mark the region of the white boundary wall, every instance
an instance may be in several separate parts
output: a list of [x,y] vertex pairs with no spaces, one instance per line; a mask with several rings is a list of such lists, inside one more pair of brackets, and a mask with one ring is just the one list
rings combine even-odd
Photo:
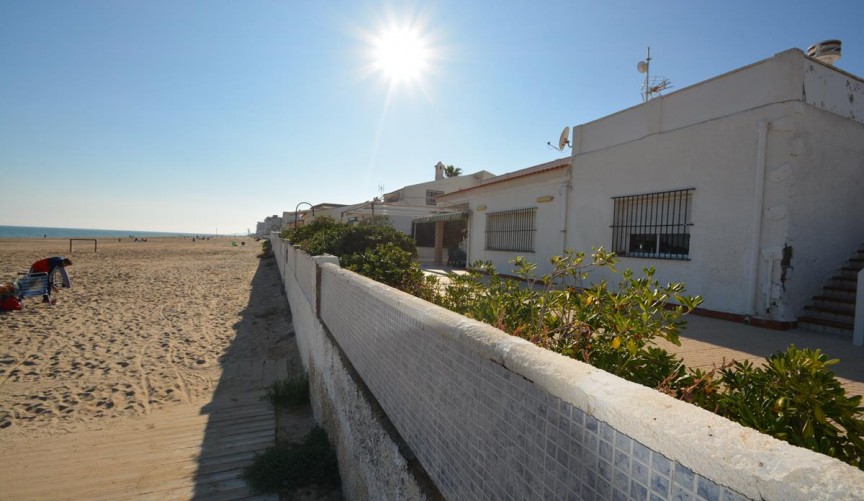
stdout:
[[[387,437],[386,431],[362,428],[377,425],[374,419],[364,422],[356,416],[363,405],[362,391],[338,390],[348,372],[354,370],[442,494],[449,499],[693,499],[726,500],[863,499],[864,472],[831,458],[786,444],[698,408],[544,349],[327,263],[335,258],[308,258],[274,235],[272,240],[291,305],[301,353],[314,386],[316,416],[337,440],[337,448],[355,448],[339,455],[349,498],[412,499],[422,492],[391,444],[376,451],[369,436]],[[317,266],[319,277],[311,302],[293,277],[309,277],[309,266]],[[331,337],[338,345],[322,350],[322,339]]]

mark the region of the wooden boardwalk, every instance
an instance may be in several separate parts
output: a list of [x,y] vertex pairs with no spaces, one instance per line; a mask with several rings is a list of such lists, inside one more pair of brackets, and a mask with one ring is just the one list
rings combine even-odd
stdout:
[[4,440],[0,462],[0,500],[114,500],[121,499],[154,500],[194,499],[209,500],[279,500],[278,495],[252,497],[240,475],[244,466],[251,463],[256,453],[274,444],[276,429],[274,412],[267,401],[262,399],[264,387],[287,376],[287,359],[252,362],[244,359],[242,369],[227,372],[243,373],[241,384],[219,384],[212,401],[205,405],[183,404],[155,411],[149,415],[109,424],[102,430],[81,432],[45,438]]

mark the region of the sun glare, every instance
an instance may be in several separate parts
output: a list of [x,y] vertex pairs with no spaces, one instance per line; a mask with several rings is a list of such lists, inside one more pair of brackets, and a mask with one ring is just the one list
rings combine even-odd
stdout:
[[397,29],[390,29],[381,33],[376,39],[373,46],[374,54],[374,63],[376,70],[380,72],[392,83],[412,82],[420,79],[428,66],[429,58],[429,50],[421,36],[415,31],[411,29],[401,28]]

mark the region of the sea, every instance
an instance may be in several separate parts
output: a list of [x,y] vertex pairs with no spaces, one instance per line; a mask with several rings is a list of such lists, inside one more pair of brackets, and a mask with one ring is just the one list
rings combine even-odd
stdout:
[[204,237],[213,236],[193,233],[180,233],[145,231],[67,228],[14,226],[0,226],[0,239],[7,238],[121,238],[128,237],[132,238],[171,237],[193,236]]

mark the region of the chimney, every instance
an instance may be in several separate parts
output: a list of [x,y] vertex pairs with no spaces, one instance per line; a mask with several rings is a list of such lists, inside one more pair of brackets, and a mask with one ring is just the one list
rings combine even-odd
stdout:
[[841,40],[827,40],[810,46],[807,50],[807,56],[818,60],[829,65],[833,65],[841,56]]
[[435,180],[443,179],[444,177],[444,171],[445,167],[443,163],[439,161],[435,166]]

